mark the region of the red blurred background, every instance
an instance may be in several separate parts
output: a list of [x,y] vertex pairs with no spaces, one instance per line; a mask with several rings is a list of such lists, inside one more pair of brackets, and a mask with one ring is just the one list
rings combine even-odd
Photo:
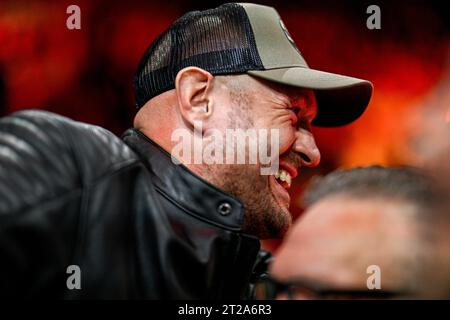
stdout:
[[[277,8],[285,23],[311,67],[371,80],[376,88],[367,112],[355,123],[341,128],[329,129],[314,129],[323,159],[319,168],[304,171],[302,178],[294,184],[293,210],[297,215],[301,212],[299,197],[304,184],[313,174],[328,172],[338,167],[375,164],[409,164],[414,162],[414,155],[407,147],[411,131],[421,126],[421,112],[431,106],[427,103],[433,97],[433,108],[448,108],[450,100],[448,92],[450,85],[450,21],[444,1],[376,1],[381,9],[381,30],[369,30],[366,25],[368,1],[295,0],[291,1],[258,1]],[[178,17],[190,10],[210,8],[222,4],[217,1],[124,1],[120,2],[79,0],[73,1],[4,1],[0,2],[0,116],[22,109],[31,108],[46,109],[75,119],[102,126],[119,135],[130,126],[135,112],[132,85],[133,75],[140,57],[149,44]],[[81,30],[67,30],[66,25],[66,7],[76,3],[81,9]],[[412,123],[408,120],[413,112],[417,115]]]

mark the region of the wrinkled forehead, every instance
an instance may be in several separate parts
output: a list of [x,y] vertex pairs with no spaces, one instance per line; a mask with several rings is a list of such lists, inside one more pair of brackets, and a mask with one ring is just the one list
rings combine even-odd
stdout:
[[418,234],[414,218],[415,212],[415,207],[411,205],[397,201],[388,201],[381,199],[350,199],[346,197],[328,197],[311,206],[296,223],[286,238],[283,245],[278,253],[273,272],[279,277],[299,276],[325,279],[344,285],[355,285],[367,278],[366,270],[368,266],[375,264],[386,271],[386,281],[397,278],[402,279],[403,269],[409,262],[413,263],[418,244]]
[[315,203],[305,211],[303,218],[299,223],[297,229],[292,231],[292,236],[296,236],[295,231],[298,236],[309,235],[309,230],[313,229],[317,232],[322,233],[324,237],[340,238],[342,237],[349,238],[354,237],[356,233],[364,232],[375,237],[379,234],[397,236],[407,235],[416,228],[417,216],[417,206],[402,199],[388,198],[384,196],[361,196],[357,197],[353,195],[339,194],[328,196],[320,200]]

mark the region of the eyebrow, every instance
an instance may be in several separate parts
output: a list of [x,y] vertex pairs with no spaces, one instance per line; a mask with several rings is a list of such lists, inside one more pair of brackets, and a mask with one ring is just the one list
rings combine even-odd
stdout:
[[280,86],[276,89],[275,89],[278,93],[277,97],[283,101],[283,103],[288,104],[292,106],[298,105],[298,100],[302,99],[306,102],[302,105],[303,109],[308,110],[307,115],[312,114],[312,120],[316,117],[318,113],[318,107],[317,102],[315,98],[316,103],[313,103],[313,100],[308,92],[312,91],[315,96],[315,92],[311,89],[301,88],[292,89],[288,90]]
[[298,104],[298,100],[304,100],[304,104],[302,107],[306,109],[308,111],[307,114],[311,114],[314,116],[311,118],[315,118],[317,116],[318,110],[317,102],[314,103],[314,102],[310,94],[309,94],[304,91],[302,91],[302,93],[289,98],[290,102],[291,105],[294,106]]

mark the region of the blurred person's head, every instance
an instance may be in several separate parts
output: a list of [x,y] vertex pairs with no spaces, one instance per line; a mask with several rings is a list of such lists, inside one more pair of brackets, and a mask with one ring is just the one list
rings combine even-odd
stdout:
[[446,212],[450,212],[450,92],[448,89],[450,85],[450,54],[444,75],[437,87],[429,95],[422,104],[413,109],[410,116],[407,120],[409,125],[411,137],[409,141],[409,150],[412,160],[416,166],[422,167],[427,173],[433,177],[437,186],[444,195],[441,204]]
[[[304,195],[306,210],[287,236],[278,253],[271,269],[272,275],[278,282],[291,283],[292,298],[450,298],[450,274],[449,217],[437,205],[439,198],[430,179],[417,169],[407,168],[386,168],[374,166],[370,167],[336,171],[313,182]],[[376,273],[379,278],[379,288],[368,290],[368,279]]]
[[[137,105],[140,109],[135,118],[134,126],[161,146],[190,170],[210,183],[240,200],[244,204],[243,231],[261,238],[272,238],[282,236],[291,225],[292,219],[289,209],[290,196],[287,190],[301,167],[315,167],[320,162],[320,154],[311,131],[311,125],[336,126],[351,122],[360,116],[370,100],[372,85],[367,81],[310,69],[303,58],[275,9],[267,6],[232,3],[211,10],[190,12],[179,19],[154,41],[142,58],[135,79],[135,90]],[[225,151],[232,149],[241,156],[227,136],[227,130],[242,130],[243,134],[250,132],[251,137],[245,140],[245,164],[229,158]],[[181,131],[200,142],[175,154],[181,140],[178,135],[174,140],[173,133]],[[261,153],[265,151],[271,159],[269,166],[261,161]],[[210,162],[203,158],[192,161],[196,157],[195,152],[201,156],[211,155]],[[262,167],[274,168],[269,174],[261,174]],[[216,150],[211,146],[222,146],[222,150]],[[251,144],[256,144],[257,148],[250,149]]]

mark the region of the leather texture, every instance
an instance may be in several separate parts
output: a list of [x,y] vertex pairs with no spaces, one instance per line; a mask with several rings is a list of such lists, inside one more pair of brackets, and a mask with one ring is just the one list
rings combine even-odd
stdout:
[[[260,246],[258,239],[241,232],[243,206],[239,201],[211,185],[182,166],[173,163],[168,153],[139,131],[130,128],[120,139],[103,128],[78,122],[45,111],[27,110],[0,119],[0,297],[79,299],[247,299]],[[68,290],[66,283],[69,275],[66,268],[71,265],[78,265],[81,271],[81,289]],[[229,209],[226,215],[219,209],[225,203]]]

